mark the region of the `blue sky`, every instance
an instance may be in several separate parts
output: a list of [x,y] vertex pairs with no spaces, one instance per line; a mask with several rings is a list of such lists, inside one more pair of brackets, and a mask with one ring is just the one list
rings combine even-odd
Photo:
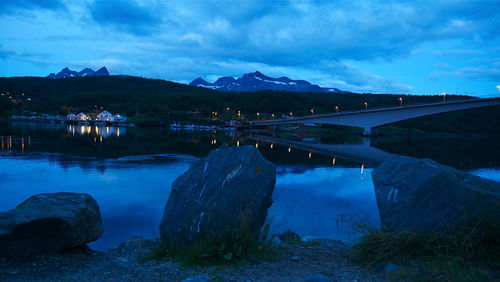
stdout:
[[451,93],[466,94],[486,97],[500,94],[495,86],[500,84],[500,1],[371,1],[281,0],[274,1],[258,0],[187,0],[181,1],[95,0],[0,0],[0,76],[43,76],[67,66],[72,69],[107,67],[111,74],[123,74],[164,79],[187,83],[199,76],[211,81],[220,76],[228,75],[238,77],[245,73],[258,70],[270,76],[287,76],[293,79],[304,79],[323,86],[358,92],[428,94]]

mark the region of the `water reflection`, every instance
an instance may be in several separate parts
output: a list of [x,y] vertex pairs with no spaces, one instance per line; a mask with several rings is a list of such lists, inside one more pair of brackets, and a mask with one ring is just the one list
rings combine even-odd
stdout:
[[[120,134],[127,134],[127,127],[106,126],[88,125],[76,125],[70,124],[66,126],[67,132],[71,134],[72,136],[79,135],[83,136],[84,135],[97,136],[102,142],[102,138],[107,138],[113,136],[120,137]],[[93,139],[97,141],[97,138]]]
[[434,138],[406,139],[389,138],[365,139],[358,136],[310,136],[291,133],[282,134],[264,133],[247,135],[236,132],[215,132],[171,131],[165,128],[156,128],[89,126],[19,122],[0,122],[0,196],[0,212],[14,207],[29,196],[37,193],[67,191],[90,193],[98,201],[103,214],[106,233],[93,247],[102,250],[113,246],[135,234],[152,238],[158,236],[157,228],[172,181],[186,170],[198,157],[202,157],[222,144],[255,146],[277,169],[277,183],[269,216],[274,232],[280,232],[290,229],[301,234],[345,240],[352,238],[350,226],[358,218],[369,218],[377,225],[378,213],[371,180],[371,171],[383,158],[395,154],[412,155],[418,157],[428,157],[461,168],[484,168],[479,172],[490,178],[498,177],[500,164],[500,143],[490,139],[438,139]]

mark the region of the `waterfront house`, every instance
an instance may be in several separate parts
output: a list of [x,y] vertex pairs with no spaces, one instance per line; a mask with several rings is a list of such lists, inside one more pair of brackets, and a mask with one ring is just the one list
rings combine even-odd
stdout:
[[97,116],[97,121],[101,121],[112,122],[113,120],[113,115],[107,111],[101,111]]
[[71,121],[75,121],[76,119],[76,115],[72,113],[71,113],[66,116],[66,120]]
[[127,121],[127,117],[124,116],[119,114],[116,114],[112,116],[112,121],[115,122],[125,122]]
[[86,114],[82,112],[80,113],[76,116],[76,120],[79,121],[88,121],[89,119],[88,115],[86,115]]

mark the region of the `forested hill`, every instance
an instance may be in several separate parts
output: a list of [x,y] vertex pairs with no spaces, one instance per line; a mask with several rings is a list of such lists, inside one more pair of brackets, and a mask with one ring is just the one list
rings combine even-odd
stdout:
[[[69,112],[84,111],[91,111],[98,107],[117,113],[125,113],[131,116],[137,115],[166,116],[174,112],[188,111],[196,113],[203,117],[209,116],[212,112],[232,112],[241,111],[241,116],[250,119],[256,118],[256,113],[263,115],[272,113],[279,117],[281,114],[308,115],[313,108],[314,113],[334,112],[337,105],[340,111],[365,109],[365,101],[369,108],[377,107],[396,106],[400,105],[399,98],[403,99],[404,104],[432,102],[442,101],[442,96],[385,95],[340,93],[301,93],[278,91],[238,92],[219,92],[209,89],[160,80],[128,76],[110,76],[96,77],[79,77],[60,79],[53,79],[37,77],[26,77],[0,78],[0,93],[10,92],[11,100],[5,95],[0,97],[0,115],[5,116],[21,110],[34,111],[40,113],[56,113],[65,114]],[[449,95],[446,100],[462,99],[466,96],[460,97]],[[230,111],[225,110],[230,107]]]

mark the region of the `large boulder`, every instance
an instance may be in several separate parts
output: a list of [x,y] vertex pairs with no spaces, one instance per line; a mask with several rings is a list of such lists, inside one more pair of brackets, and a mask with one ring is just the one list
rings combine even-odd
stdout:
[[382,226],[394,230],[429,231],[442,231],[452,229],[466,223],[471,223],[480,219],[500,219],[500,183],[482,178],[438,163],[428,159],[419,159],[408,157],[396,156],[387,160],[372,172],[372,175]]
[[53,194],[41,194],[30,197],[15,208],[7,212],[0,213],[0,257],[22,257],[36,255],[56,254],[66,249],[82,245],[97,240],[103,234],[103,226],[99,208],[96,202],[90,195],[74,193],[55,193]]
[[237,232],[243,228],[249,231],[253,239],[257,240],[261,229],[265,221],[268,209],[272,203],[272,198],[276,177],[276,172],[274,166],[262,157],[259,151],[253,146],[231,147],[224,145],[218,149],[210,152],[208,156],[197,161],[190,169],[175,180],[173,184],[160,226],[161,237],[172,247],[184,247],[197,242],[202,242],[215,239],[223,239],[232,232]]

